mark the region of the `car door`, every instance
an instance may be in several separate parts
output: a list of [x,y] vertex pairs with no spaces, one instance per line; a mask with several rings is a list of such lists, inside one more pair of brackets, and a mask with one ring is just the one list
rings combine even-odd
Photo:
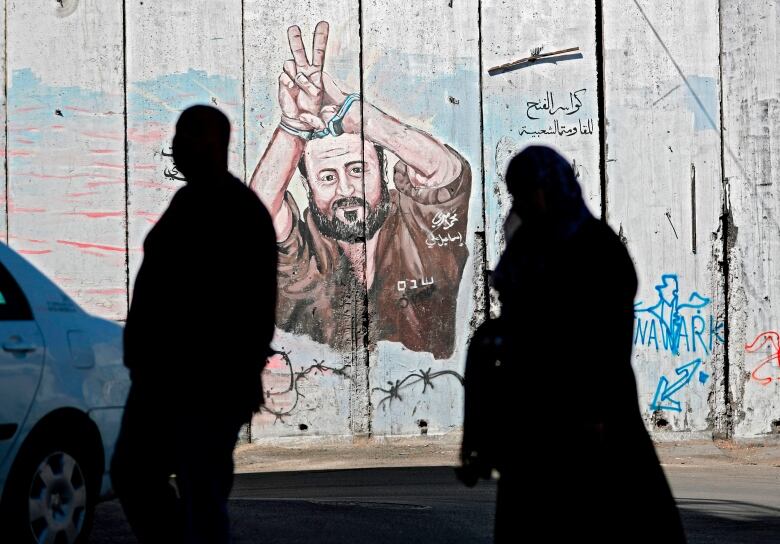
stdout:
[[0,465],[2,465],[8,453],[17,439],[25,421],[38,387],[43,367],[44,355],[44,341],[39,328],[34,319],[29,302],[16,281],[5,267],[0,262]]

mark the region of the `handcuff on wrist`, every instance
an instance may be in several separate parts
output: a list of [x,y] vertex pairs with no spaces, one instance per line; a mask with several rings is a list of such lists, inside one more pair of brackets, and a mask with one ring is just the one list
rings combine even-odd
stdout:
[[360,93],[352,93],[347,96],[339,109],[324,129],[318,130],[302,130],[290,126],[281,121],[279,127],[293,136],[296,136],[306,141],[323,138],[330,135],[337,137],[344,133],[343,120],[352,104],[361,98]]

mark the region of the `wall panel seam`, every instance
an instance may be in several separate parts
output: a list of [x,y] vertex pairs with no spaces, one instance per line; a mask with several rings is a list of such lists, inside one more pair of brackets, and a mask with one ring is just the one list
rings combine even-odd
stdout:
[[596,65],[596,76],[599,125],[599,172],[601,196],[601,217],[602,221],[606,222],[608,218],[608,205],[606,163],[606,111],[604,91],[605,87],[605,67],[603,49],[603,32],[604,28],[603,19],[603,11],[602,0],[595,0],[595,33]]
[[130,303],[130,252],[129,229],[129,209],[130,205],[129,200],[129,151],[128,128],[128,108],[127,97],[128,93],[127,74],[127,31],[126,0],[122,1],[122,54],[123,76],[123,113],[124,161],[124,196],[125,208],[124,212],[125,244],[125,276],[126,298],[126,312],[129,313]]
[[5,213],[5,241],[8,246],[10,242],[9,205],[9,182],[8,159],[8,31],[8,5],[7,0],[4,0],[4,7],[3,19],[4,29],[3,59],[4,89],[4,131],[5,135],[4,148],[4,162],[5,186],[4,190],[5,206],[4,215]]
[[733,416],[731,406],[730,369],[730,271],[729,234],[731,215],[729,201],[728,178],[726,177],[725,162],[724,117],[723,98],[723,21],[722,15],[723,2],[718,0],[718,33],[719,47],[718,52],[720,127],[719,125],[721,183],[722,189],[721,193],[722,261],[724,308],[724,338],[723,381],[724,385],[723,398],[723,413],[726,437],[731,438],[733,434]]
[[[360,370],[365,373],[366,416],[365,431],[368,437],[372,436],[372,412],[370,378],[370,353],[369,338],[370,322],[368,288],[368,247],[367,226],[364,220],[363,244],[364,248],[363,271],[364,272],[363,299],[361,321],[361,337],[363,356],[361,363],[366,367]],[[365,122],[364,111],[365,91],[364,84],[365,78],[363,40],[364,25],[363,10],[363,0],[358,0],[358,13],[359,67],[361,123],[361,159],[365,165]],[[364,198],[366,194],[365,173],[361,177]],[[368,211],[364,209],[364,217]]]

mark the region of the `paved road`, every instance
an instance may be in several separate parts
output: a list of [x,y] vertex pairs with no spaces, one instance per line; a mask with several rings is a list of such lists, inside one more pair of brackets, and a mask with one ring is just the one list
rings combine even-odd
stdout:
[[[329,543],[367,542],[382,543],[491,543],[495,485],[485,482],[470,490],[455,481],[452,469],[445,467],[416,467],[327,471],[291,472],[237,475],[230,507],[237,543],[280,543],[284,542]],[[705,467],[681,465],[665,467],[678,502],[691,544],[720,543],[737,543],[759,544],[780,542],[780,468],[761,466],[727,465]],[[99,505],[91,543],[120,544],[134,542],[117,501]]]
[[[265,473],[236,475],[230,509],[236,543],[343,543],[360,542],[424,544],[462,542],[491,543],[495,492],[495,486],[491,481],[470,490],[455,480],[453,469],[447,467],[407,468]],[[134,542],[117,501],[99,505],[91,542],[124,544]]]
[[780,543],[780,467],[740,465],[697,466],[681,465],[669,465],[664,467],[681,512],[690,544],[730,543],[760,544]]

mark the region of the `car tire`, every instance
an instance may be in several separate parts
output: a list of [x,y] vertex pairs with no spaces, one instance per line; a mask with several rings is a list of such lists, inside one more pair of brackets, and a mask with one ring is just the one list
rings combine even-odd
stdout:
[[93,462],[94,457],[85,445],[79,443],[78,436],[67,437],[60,433],[42,432],[33,437],[31,441],[23,446],[11,471],[3,497],[3,532],[12,535],[11,542],[42,544],[81,544],[87,542],[92,523],[96,501],[99,491],[99,476]]

